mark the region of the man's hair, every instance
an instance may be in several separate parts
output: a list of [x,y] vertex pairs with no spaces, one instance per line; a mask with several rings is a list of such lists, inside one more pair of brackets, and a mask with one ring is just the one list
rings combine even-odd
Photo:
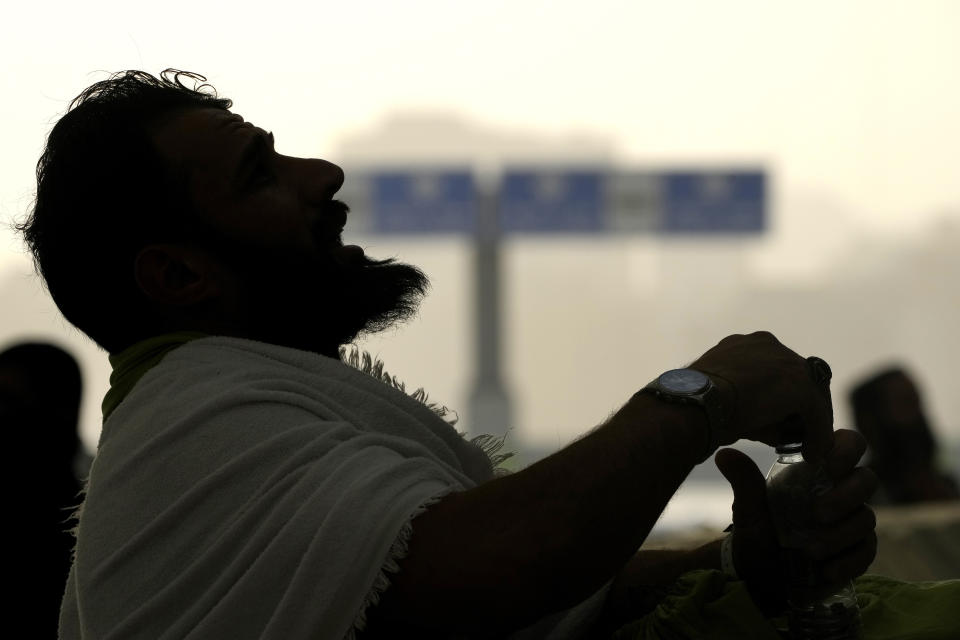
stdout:
[[[37,164],[37,189],[34,205],[26,220],[17,226],[32,253],[37,270],[64,317],[112,354],[142,339],[163,331],[165,326],[135,282],[134,261],[139,250],[152,242],[171,242],[185,239],[193,224],[192,205],[184,172],[164,161],[151,138],[151,132],[170,117],[190,108],[230,109],[232,101],[218,97],[214,88],[199,74],[169,68],[156,77],[138,70],[121,71],[87,88],[70,103],[66,113],[51,130],[44,151]],[[193,80],[194,88],[183,85],[182,78]]]
[[867,378],[857,383],[849,392],[849,401],[856,416],[870,412],[875,412],[885,393],[884,384],[893,379],[902,377],[911,378],[905,369],[898,365],[891,365],[872,374]]
[[[34,413],[40,411],[46,416],[54,415],[63,417],[66,422],[72,422],[75,429],[83,389],[82,376],[77,359],[59,346],[43,342],[20,342],[0,351],[0,370],[5,370],[14,382],[13,389],[17,394],[17,401],[27,404]],[[63,438],[57,434],[49,434],[51,438]],[[4,391],[10,390],[0,389],[0,399]]]

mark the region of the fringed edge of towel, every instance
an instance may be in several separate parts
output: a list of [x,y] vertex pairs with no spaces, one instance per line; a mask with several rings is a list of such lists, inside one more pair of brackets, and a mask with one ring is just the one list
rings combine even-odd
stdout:
[[[384,364],[379,358],[375,358],[368,352],[354,345],[349,347],[341,346],[339,350],[340,361],[408,395],[423,404],[451,426],[455,427],[459,419],[458,414],[444,405],[430,401],[427,393],[422,386],[412,393],[407,392],[405,383],[387,372],[384,368]],[[495,476],[499,477],[510,474],[510,471],[502,466],[506,461],[515,456],[515,452],[500,452],[510,431],[508,428],[502,436],[483,434],[470,439],[469,442],[480,449],[489,459]],[[466,438],[467,433],[458,431],[461,436]]]
[[344,637],[344,640],[356,640],[357,634],[366,628],[368,610],[379,603],[381,597],[391,584],[389,574],[397,574],[400,570],[399,563],[409,554],[409,542],[413,532],[413,520],[451,492],[446,491],[429,499],[419,506],[407,519],[391,546],[385,561],[379,570],[373,584],[367,594],[355,618],[351,628]]
[[[511,471],[502,466],[507,460],[515,456],[517,454],[511,451],[499,453],[500,449],[505,445],[505,441],[511,429],[508,429],[503,436],[495,436],[488,434],[483,434],[475,437],[470,440],[471,444],[479,448],[489,459],[496,477],[500,477],[511,474]],[[458,432],[462,437],[466,437],[466,433]]]
[[342,345],[339,350],[340,361],[408,395],[419,402],[425,405],[451,426],[455,426],[459,420],[458,414],[444,405],[429,401],[428,395],[422,386],[412,393],[407,392],[405,383],[387,372],[384,368],[384,363],[378,358],[374,358],[369,352],[361,350],[356,346],[347,347]]
[[82,481],[82,485],[80,490],[76,495],[77,503],[69,506],[63,507],[62,511],[67,512],[67,517],[61,522],[65,527],[64,532],[71,536],[74,540],[70,555],[71,559],[71,564],[75,562],[77,550],[76,540],[78,536],[81,518],[85,503],[89,480],[89,473]]

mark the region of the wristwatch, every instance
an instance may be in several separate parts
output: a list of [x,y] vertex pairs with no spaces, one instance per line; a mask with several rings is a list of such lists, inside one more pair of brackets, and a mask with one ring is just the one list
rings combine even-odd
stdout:
[[651,393],[663,401],[676,404],[697,405],[703,407],[707,415],[708,431],[706,450],[702,453],[700,462],[704,461],[718,448],[724,428],[724,416],[720,399],[720,390],[706,374],[690,368],[682,368],[668,371],[662,374],[643,388],[642,391]]

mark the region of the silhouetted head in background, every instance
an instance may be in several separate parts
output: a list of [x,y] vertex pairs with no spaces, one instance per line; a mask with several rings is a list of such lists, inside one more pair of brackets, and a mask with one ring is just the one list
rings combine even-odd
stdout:
[[41,456],[46,467],[71,469],[81,445],[77,431],[79,409],[82,391],[81,374],[76,360],[64,350],[51,344],[32,342],[24,342],[10,347],[0,353],[0,421],[8,438],[15,438],[20,445],[15,451],[18,457],[33,460],[32,464],[37,464],[36,456]]
[[924,411],[919,390],[910,375],[901,367],[892,367],[874,374],[854,387],[850,395],[856,428],[865,436],[869,449],[869,465],[877,474],[886,497],[893,502],[910,502],[957,498],[956,482],[936,469],[937,443]]
[[56,637],[59,608],[70,567],[74,539],[70,532],[70,515],[80,501],[81,483],[75,474],[77,457],[82,446],[77,431],[82,384],[80,372],[75,358],[54,345],[30,342],[18,344],[0,352],[0,424],[9,447],[3,467],[5,471],[5,519],[10,560],[7,564],[6,581],[12,587],[11,610],[30,610],[29,637]]
[[168,69],[157,78],[141,71],[120,72],[84,90],[54,127],[38,165],[36,205],[21,229],[53,299],[68,320],[113,354],[140,340],[171,331],[188,330],[250,338],[336,356],[338,348],[363,332],[377,332],[414,314],[429,283],[417,268],[390,260],[370,260],[359,247],[344,247],[340,237],[349,208],[332,198],[344,179],[340,168],[324,160],[293,158],[275,152],[273,136],[230,112],[232,101],[218,97],[208,84],[187,88],[181,78],[205,81],[200,75]]

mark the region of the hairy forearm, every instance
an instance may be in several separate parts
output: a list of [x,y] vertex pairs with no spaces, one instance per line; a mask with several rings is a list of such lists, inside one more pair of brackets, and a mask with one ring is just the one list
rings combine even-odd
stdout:
[[515,627],[582,600],[613,577],[633,555],[684,478],[696,462],[706,442],[705,418],[700,408],[668,406],[647,395],[637,395],[606,424],[561,451],[520,472],[447,497],[415,519],[409,555],[403,562],[374,617],[383,620],[417,623],[452,630],[502,630]]

